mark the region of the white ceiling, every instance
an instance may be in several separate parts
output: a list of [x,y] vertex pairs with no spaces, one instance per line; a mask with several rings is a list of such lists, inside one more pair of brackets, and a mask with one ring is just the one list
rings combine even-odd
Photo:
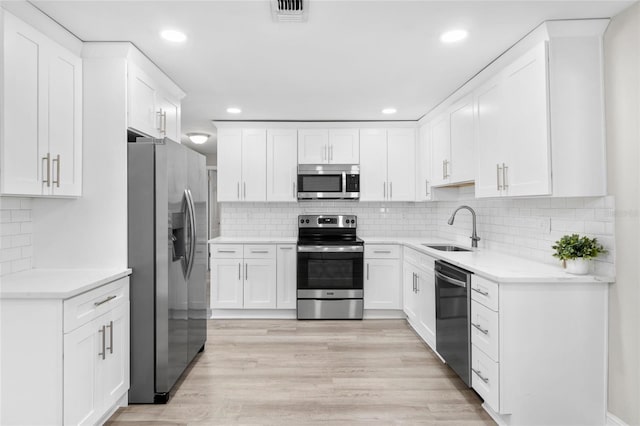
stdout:
[[[211,120],[416,120],[433,108],[502,52],[542,22],[551,19],[612,17],[633,3],[629,1],[398,1],[339,1],[309,0],[307,23],[279,23],[272,20],[269,0],[206,1],[76,1],[37,0],[32,3],[84,41],[131,41],[177,83],[187,94],[182,105],[182,133],[203,131],[216,134]],[[458,44],[446,46],[438,40],[441,33],[452,28],[467,28],[470,37]],[[159,37],[160,31],[167,28],[180,29],[188,35],[187,42],[179,45],[168,43]],[[215,153],[215,136],[196,149],[202,152]],[[381,114],[382,107],[397,107],[398,113],[391,117]],[[231,115],[226,112],[227,106],[239,106],[243,114]]]

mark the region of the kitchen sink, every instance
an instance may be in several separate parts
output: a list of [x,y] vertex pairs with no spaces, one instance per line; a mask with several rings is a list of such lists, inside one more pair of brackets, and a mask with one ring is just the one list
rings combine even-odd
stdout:
[[452,251],[463,252],[467,252],[472,251],[469,249],[453,245],[442,245],[426,244],[422,244],[423,246],[437,250],[442,251]]

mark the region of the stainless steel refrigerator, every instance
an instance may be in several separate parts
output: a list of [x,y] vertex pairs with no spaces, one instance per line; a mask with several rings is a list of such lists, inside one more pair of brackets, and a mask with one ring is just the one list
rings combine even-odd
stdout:
[[128,262],[133,271],[130,283],[131,323],[130,386],[129,403],[164,403],[168,401],[172,388],[198,352],[205,349],[207,302],[206,294],[207,245],[207,181],[205,157],[180,144],[167,139],[136,138],[136,142],[128,143]]

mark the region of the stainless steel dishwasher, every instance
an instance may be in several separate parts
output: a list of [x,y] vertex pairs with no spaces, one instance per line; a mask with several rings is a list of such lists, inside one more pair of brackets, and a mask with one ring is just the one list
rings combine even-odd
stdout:
[[454,370],[467,386],[470,386],[471,363],[470,314],[471,300],[470,296],[471,272],[465,270],[438,259],[435,263],[436,318],[436,350],[449,366]]

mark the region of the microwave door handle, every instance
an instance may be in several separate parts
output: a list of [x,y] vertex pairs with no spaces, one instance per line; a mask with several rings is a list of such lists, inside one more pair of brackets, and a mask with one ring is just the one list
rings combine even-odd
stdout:
[[342,192],[345,197],[346,197],[347,190],[346,179],[346,172],[342,172]]

